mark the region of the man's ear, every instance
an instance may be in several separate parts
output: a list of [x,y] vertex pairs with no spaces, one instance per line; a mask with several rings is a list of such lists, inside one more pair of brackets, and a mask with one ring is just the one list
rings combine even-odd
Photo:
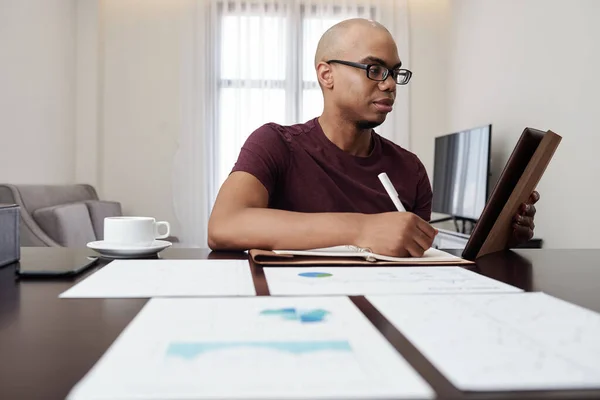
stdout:
[[333,86],[333,76],[330,64],[324,62],[320,62],[317,66],[316,70],[317,72],[317,76],[319,83],[323,88],[327,88],[331,89]]

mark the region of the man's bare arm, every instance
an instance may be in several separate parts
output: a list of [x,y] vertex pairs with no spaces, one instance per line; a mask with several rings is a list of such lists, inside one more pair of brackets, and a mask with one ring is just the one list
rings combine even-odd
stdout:
[[244,250],[253,248],[268,249],[305,249],[354,243],[359,233],[360,221],[365,216],[361,214],[345,213],[301,213],[272,209],[268,209],[268,192],[259,180],[251,174],[238,171],[231,174],[221,187],[210,218],[208,229],[208,244],[214,250]]
[[245,250],[254,248],[267,249],[308,249],[350,244],[369,248],[376,253],[397,256],[413,256],[420,257],[430,247],[437,232],[433,227],[413,213],[405,212],[392,212],[368,215],[357,213],[299,213],[268,208],[268,192],[259,180],[249,173],[237,171],[231,174],[221,188],[210,218],[208,232],[208,244],[214,250]]

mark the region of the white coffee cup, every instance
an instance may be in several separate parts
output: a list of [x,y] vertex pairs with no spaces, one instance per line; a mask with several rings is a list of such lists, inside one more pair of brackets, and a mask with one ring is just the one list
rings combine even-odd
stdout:
[[[148,246],[152,244],[155,239],[163,239],[169,236],[170,232],[170,226],[168,222],[164,221],[157,221],[151,217],[131,217],[106,217],[104,220],[104,242],[121,245],[140,246]],[[159,228],[163,226],[166,227],[166,233],[159,235]]]

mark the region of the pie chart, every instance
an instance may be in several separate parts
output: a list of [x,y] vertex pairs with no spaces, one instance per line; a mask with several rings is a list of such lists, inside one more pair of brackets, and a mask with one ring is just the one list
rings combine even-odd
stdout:
[[320,278],[331,277],[332,275],[331,273],[319,272],[305,272],[297,274],[302,277],[313,278]]

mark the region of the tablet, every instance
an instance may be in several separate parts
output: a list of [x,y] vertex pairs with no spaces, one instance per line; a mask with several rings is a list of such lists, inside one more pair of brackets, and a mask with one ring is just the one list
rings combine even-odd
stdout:
[[46,248],[39,249],[45,251],[37,251],[33,248],[26,248],[22,252],[20,261],[17,263],[15,271],[18,276],[24,278],[50,278],[73,277],[96,265],[98,261],[98,257],[90,256],[87,249],[80,249],[59,247],[50,249]]
[[522,203],[526,202],[529,197],[536,187],[560,142],[562,137],[551,131],[545,132],[531,128],[525,128],[519,139],[486,204],[478,221],[473,230],[462,254],[463,259],[473,260],[486,254],[507,249],[509,240],[512,234],[512,219]]

